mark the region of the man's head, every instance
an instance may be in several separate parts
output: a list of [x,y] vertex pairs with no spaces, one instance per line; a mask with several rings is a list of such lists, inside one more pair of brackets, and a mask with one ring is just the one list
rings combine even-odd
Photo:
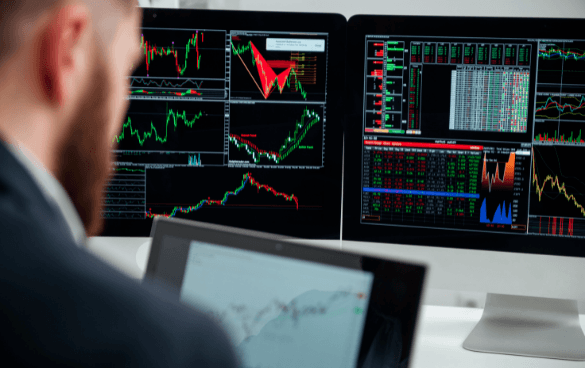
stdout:
[[134,0],[7,0],[0,2],[0,34],[2,38],[0,54],[0,91],[3,97],[0,102],[0,136],[11,143],[24,146],[35,155],[60,182],[69,194],[79,213],[88,235],[97,235],[101,230],[101,193],[106,183],[112,160],[110,152],[112,139],[119,131],[127,108],[126,96],[128,92],[127,77],[139,62],[139,31],[141,12]]

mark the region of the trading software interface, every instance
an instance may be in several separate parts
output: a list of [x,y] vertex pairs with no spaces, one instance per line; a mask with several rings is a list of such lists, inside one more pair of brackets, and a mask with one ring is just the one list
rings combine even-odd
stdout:
[[374,277],[373,273],[276,256],[193,241],[190,245],[187,262],[181,288],[181,299],[209,313],[223,326],[230,336],[244,367],[356,367]]
[[[116,160],[104,198],[103,217],[109,220],[145,220],[146,233],[150,227],[148,220],[158,216],[171,217],[175,216],[222,223],[228,210],[250,209],[279,210],[278,215],[322,210],[323,190],[305,185],[306,181],[324,168],[326,115],[328,34],[314,32],[310,34],[235,30],[141,28],[144,62],[129,79],[131,104],[121,132],[111,140]],[[235,215],[243,222],[252,220],[246,211],[237,211]],[[257,213],[254,220],[258,227],[270,212]]]
[[361,223],[388,226],[404,226],[569,237],[585,237],[585,175],[579,163],[585,155],[585,40],[505,39],[367,35],[366,39],[364,87]]

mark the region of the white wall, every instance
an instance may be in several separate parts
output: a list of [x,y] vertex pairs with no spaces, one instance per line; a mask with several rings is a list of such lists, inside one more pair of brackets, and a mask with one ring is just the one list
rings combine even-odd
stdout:
[[[547,0],[400,0],[303,0],[239,0],[239,9],[246,10],[292,11],[331,12],[341,13],[348,18],[355,14],[388,14],[411,15],[501,16],[536,17],[585,17],[585,0],[559,0],[555,1]],[[220,9],[226,0],[210,0],[210,7],[216,6]]]
[[[444,15],[467,16],[552,17],[585,18],[585,0],[433,0],[294,0],[207,0],[207,7],[211,9],[230,9],[251,10],[329,12],[341,13],[349,19],[353,14],[386,14],[409,15]],[[174,7],[179,0],[138,0],[143,5],[150,5],[164,7]],[[198,0],[199,3],[206,0]]]

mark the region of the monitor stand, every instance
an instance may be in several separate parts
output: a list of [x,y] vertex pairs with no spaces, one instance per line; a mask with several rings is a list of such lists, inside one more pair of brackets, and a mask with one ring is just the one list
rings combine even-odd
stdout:
[[463,347],[468,350],[482,352],[570,360],[585,360],[585,336],[581,327],[579,319],[578,305],[576,300],[553,299],[488,293],[483,314],[481,319],[464,342]]

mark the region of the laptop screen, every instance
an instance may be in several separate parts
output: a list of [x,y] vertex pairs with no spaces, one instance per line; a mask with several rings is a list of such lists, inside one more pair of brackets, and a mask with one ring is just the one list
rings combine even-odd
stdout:
[[272,235],[176,219],[159,219],[155,222],[152,245],[144,282],[205,313],[221,325],[231,340],[243,367],[269,367],[273,368],[294,367],[345,367],[368,368],[383,366],[405,368],[409,365],[425,272],[425,266],[294,243]]
[[180,294],[181,300],[213,316],[227,330],[244,367],[356,367],[370,295],[374,279],[373,273],[245,250],[192,241],[189,248]]

